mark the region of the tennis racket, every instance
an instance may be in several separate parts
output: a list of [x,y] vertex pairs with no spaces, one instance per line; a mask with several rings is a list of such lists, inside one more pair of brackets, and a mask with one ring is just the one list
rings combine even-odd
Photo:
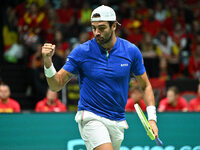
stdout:
[[138,104],[135,104],[134,106],[139,118],[140,118],[141,121],[146,131],[148,136],[149,136],[151,140],[155,140],[157,145],[162,146],[163,145],[162,141],[158,138],[155,138],[155,136],[151,127],[145,116],[143,112]]

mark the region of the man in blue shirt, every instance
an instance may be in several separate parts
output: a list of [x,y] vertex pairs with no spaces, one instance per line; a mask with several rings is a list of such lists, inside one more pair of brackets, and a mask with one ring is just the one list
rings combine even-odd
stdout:
[[64,66],[57,73],[52,62],[52,58],[56,46],[49,43],[44,44],[42,51],[44,62],[45,74],[50,88],[54,91],[59,91],[71,78],[75,74],[79,73],[80,97],[77,113],[75,119],[78,124],[80,133],[85,143],[88,150],[119,150],[122,141],[124,137],[124,128],[128,128],[125,119],[125,107],[128,96],[128,88],[131,72],[135,75],[137,80],[144,92],[144,99],[147,106],[148,119],[156,137],[158,137],[158,131],[156,123],[156,111],[154,97],[151,85],[146,74],[142,56],[139,49],[133,44],[116,36],[115,32],[118,23],[116,19],[116,15],[113,9],[107,6],[102,5],[93,11],[91,17],[92,30],[95,38],[77,46],[68,57]]

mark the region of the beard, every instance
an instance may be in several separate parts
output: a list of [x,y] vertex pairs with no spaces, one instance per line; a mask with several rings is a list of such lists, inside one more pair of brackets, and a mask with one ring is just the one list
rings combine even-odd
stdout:
[[110,36],[108,35],[105,36],[105,38],[99,36],[95,36],[95,38],[98,44],[103,45],[109,43],[111,41],[113,33],[113,30],[110,34]]

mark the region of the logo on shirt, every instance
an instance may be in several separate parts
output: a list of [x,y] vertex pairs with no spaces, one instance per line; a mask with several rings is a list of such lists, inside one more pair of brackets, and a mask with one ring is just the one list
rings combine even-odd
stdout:
[[121,68],[122,67],[128,66],[128,64],[121,64]]
[[67,58],[66,61],[69,61],[69,58]]

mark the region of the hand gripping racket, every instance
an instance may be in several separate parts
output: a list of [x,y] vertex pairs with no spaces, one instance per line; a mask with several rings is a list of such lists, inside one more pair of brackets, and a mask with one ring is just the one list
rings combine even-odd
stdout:
[[155,136],[151,127],[145,116],[143,112],[138,104],[135,104],[134,106],[139,118],[140,118],[141,121],[146,131],[148,136],[149,136],[151,140],[155,140],[157,144],[157,145],[162,146],[163,145],[162,141],[158,138],[155,138]]

